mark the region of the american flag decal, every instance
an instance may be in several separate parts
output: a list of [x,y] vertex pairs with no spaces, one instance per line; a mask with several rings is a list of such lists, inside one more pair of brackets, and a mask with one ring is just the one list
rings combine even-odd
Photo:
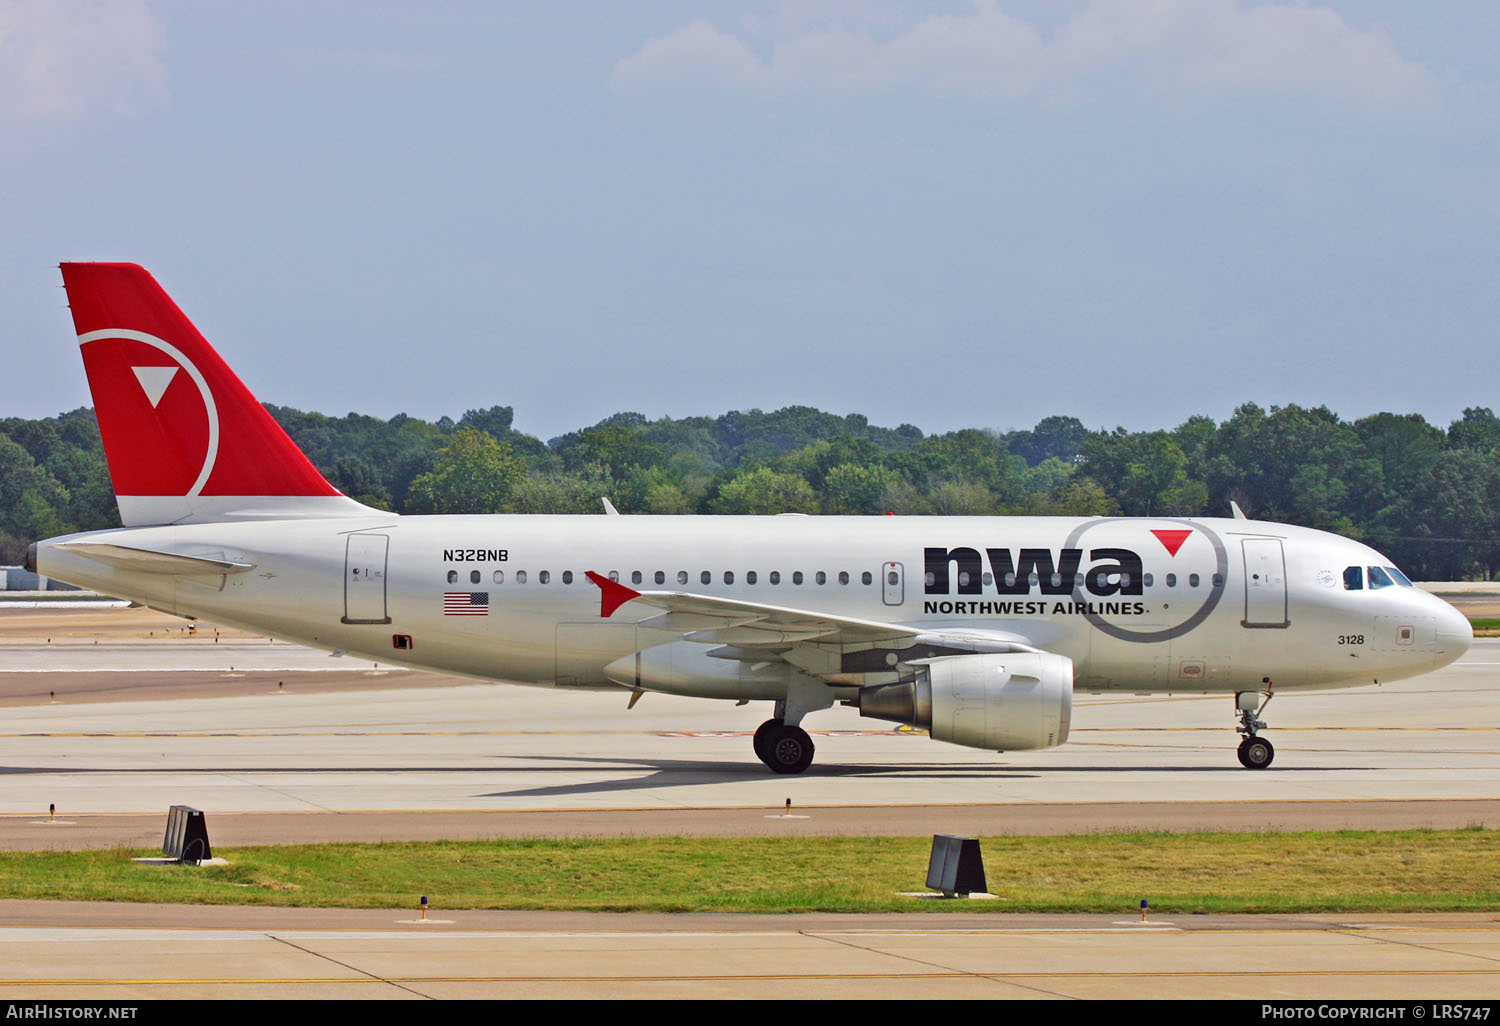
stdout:
[[489,596],[487,592],[445,592],[443,598],[443,615],[484,616],[488,614]]

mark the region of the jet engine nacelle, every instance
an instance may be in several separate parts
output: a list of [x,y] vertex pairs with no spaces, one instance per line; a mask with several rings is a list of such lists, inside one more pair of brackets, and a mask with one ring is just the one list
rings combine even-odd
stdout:
[[1052,747],[1066,742],[1070,729],[1073,682],[1073,661],[1055,653],[1030,652],[1007,654],[979,654],[936,658],[920,664],[914,681],[863,688],[855,702],[863,716],[892,720],[928,729],[932,738],[981,749],[1000,751]]

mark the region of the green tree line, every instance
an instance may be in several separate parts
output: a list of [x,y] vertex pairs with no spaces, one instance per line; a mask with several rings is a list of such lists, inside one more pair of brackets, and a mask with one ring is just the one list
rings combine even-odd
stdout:
[[[841,417],[807,407],[674,419],[622,413],[547,442],[514,430],[512,408],[498,406],[432,422],[401,415],[388,420],[352,413],[340,418],[273,405],[267,408],[335,486],[363,503],[404,513],[598,513],[607,495],[622,513],[1008,515],[1225,516],[1232,500],[1253,517],[1336,531],[1378,547],[1418,579],[1492,578],[1500,569],[1500,420],[1489,408],[1470,408],[1445,431],[1415,414],[1379,413],[1350,423],[1326,408],[1246,406],[1222,422],[1197,416],[1168,431],[1091,430],[1075,417],[1049,416],[1030,429],[1002,432],[971,428],[932,436],[909,424],[885,429],[856,414]],[[0,562],[16,563],[32,539],[119,524],[94,412],[85,408],[42,420],[0,419]]]

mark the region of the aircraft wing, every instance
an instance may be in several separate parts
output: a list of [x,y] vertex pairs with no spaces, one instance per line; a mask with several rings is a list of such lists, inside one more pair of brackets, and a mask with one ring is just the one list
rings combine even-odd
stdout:
[[1040,651],[1025,638],[1008,632],[967,628],[950,630],[922,628],[680,591],[638,591],[590,571],[587,575],[601,590],[601,617],[609,617],[626,602],[636,602],[663,610],[638,622],[639,627],[678,632],[684,640],[725,645],[740,649],[783,649],[805,643],[834,647],[845,655],[876,648],[901,652],[903,658],[916,657],[912,649],[933,648],[931,655],[983,652]]

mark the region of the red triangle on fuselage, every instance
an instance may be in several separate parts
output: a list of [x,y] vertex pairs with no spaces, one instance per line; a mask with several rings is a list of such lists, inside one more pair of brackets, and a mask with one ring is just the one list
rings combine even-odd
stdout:
[[608,618],[621,605],[640,596],[639,592],[592,571],[586,571],[586,577],[601,589],[601,618]]
[[1192,533],[1192,529],[1154,529],[1150,532],[1158,538],[1171,556],[1175,557],[1188,536]]

